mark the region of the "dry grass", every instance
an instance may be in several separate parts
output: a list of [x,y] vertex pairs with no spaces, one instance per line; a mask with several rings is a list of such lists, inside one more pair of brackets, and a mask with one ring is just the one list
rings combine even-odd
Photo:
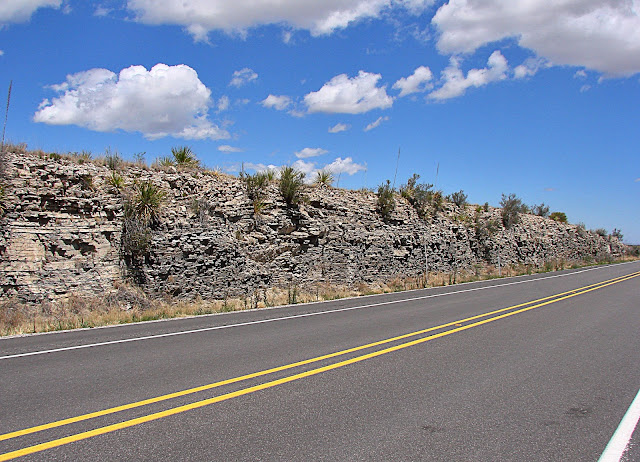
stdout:
[[[506,266],[498,276],[497,268],[491,266],[453,273],[430,273],[426,285],[424,276],[414,277],[397,276],[383,284],[359,284],[356,288],[340,287],[325,283],[307,287],[294,285],[258,290],[245,296],[218,300],[178,300],[168,297],[164,299],[150,299],[139,288],[121,283],[113,293],[104,298],[86,297],[74,295],[60,302],[47,302],[37,305],[28,305],[15,300],[6,300],[0,304],[0,335],[10,335],[94,327],[226,312],[329,300],[433,287],[505,277],[589,266],[583,262],[569,262],[562,260],[556,260],[538,268],[528,265]],[[620,262],[638,260],[638,257],[626,257],[615,261]]]

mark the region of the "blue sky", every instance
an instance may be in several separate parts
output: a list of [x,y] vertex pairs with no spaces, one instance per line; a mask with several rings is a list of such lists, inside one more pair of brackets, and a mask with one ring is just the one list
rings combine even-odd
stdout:
[[515,193],[528,204],[544,203],[591,228],[621,229],[627,242],[640,243],[640,6],[639,0],[565,0],[561,2],[500,0],[125,0],[3,0],[0,6],[0,99],[14,80],[7,130],[8,141],[25,142],[33,149],[103,153],[108,146],[127,158],[144,151],[149,162],[168,153],[172,146],[189,145],[206,165],[234,172],[244,163],[246,169],[292,164],[311,175],[319,168],[331,168],[343,188],[372,187],[393,178],[399,148],[398,185],[417,172],[425,182],[435,183],[438,164],[437,187],[448,193],[463,189],[471,202],[497,205],[502,193]]

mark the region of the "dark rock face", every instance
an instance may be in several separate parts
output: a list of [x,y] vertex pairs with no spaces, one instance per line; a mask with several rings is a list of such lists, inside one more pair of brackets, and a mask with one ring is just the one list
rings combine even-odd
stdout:
[[[149,294],[185,297],[221,298],[251,293],[257,289],[289,284],[310,285],[324,283],[345,286],[380,283],[398,276],[417,276],[424,272],[426,255],[430,272],[444,272],[497,264],[499,255],[502,265],[519,263],[537,265],[556,259],[572,260],[621,256],[626,248],[614,238],[605,238],[580,228],[531,215],[521,215],[521,223],[508,230],[500,225],[500,208],[477,212],[474,207],[459,208],[451,204],[428,221],[422,220],[404,199],[396,195],[394,212],[385,223],[376,211],[376,196],[370,193],[313,186],[306,187],[306,203],[287,208],[274,183],[268,186],[262,212],[257,215],[240,179],[212,172],[154,172],[131,165],[121,172],[126,184],[150,179],[167,193],[160,220],[152,230],[151,250],[133,265],[120,251],[123,226],[123,195],[108,183],[110,169],[90,163],[80,164],[67,160],[53,160],[30,154],[9,154],[5,177],[5,214],[0,220],[0,297],[16,296],[27,301],[53,299],[75,293],[98,295],[109,293],[117,281],[132,276]],[[486,223],[498,224],[488,232]]]

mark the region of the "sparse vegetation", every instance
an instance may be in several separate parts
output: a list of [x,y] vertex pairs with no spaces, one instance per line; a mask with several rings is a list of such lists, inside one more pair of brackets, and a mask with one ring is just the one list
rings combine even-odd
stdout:
[[166,193],[151,181],[135,182],[133,194],[128,199],[125,204],[125,216],[131,217],[135,217],[147,223],[153,223],[159,220],[160,209],[166,197]]
[[320,185],[329,186],[333,185],[334,177],[331,171],[322,169],[324,170],[319,170],[316,174],[316,179],[315,177],[314,183]]
[[190,208],[193,214],[197,217],[199,222],[202,224],[208,221],[209,215],[213,209],[213,207],[207,198],[203,197],[201,198],[192,200]]
[[390,217],[395,208],[394,191],[390,184],[390,180],[387,180],[386,183],[381,184],[378,188],[377,197],[378,195],[377,204],[377,210],[385,222],[390,218]]
[[508,195],[502,194],[502,198],[500,204],[502,208],[502,222],[505,228],[509,229],[520,222],[520,213],[524,213],[524,206],[521,200],[514,193]]
[[550,211],[549,206],[548,206],[543,203],[540,204],[531,206],[531,212],[535,215],[542,217],[549,217]]
[[283,198],[288,206],[297,204],[303,200],[303,196],[302,191],[303,191],[305,174],[289,166],[285,166],[280,170],[279,190]]
[[252,175],[246,174],[244,172],[240,174],[240,178],[244,181],[247,193],[247,194],[252,202],[254,216],[262,215],[265,207],[266,190],[270,182],[269,178],[266,172],[258,172]]
[[180,167],[193,168],[199,167],[200,163],[193,152],[190,147],[185,146],[177,147],[171,148],[171,152],[175,165]]
[[611,236],[622,242],[623,238],[623,235],[620,229],[614,228],[612,232],[611,231]]
[[607,237],[608,233],[606,229],[602,228],[598,228],[594,230],[595,234],[596,234],[602,237]]
[[463,192],[465,191],[461,190],[453,193],[449,196],[449,200],[457,206],[462,207],[466,206],[468,196]]
[[119,191],[124,187],[124,179],[117,171],[113,170],[112,170],[110,174],[107,178],[107,183],[114,188]]
[[429,208],[431,208],[435,211],[439,211],[442,209],[443,199],[441,191],[432,191],[433,185],[425,183],[418,183],[420,176],[417,174],[413,174],[413,176],[407,180],[407,184],[401,187],[400,190],[401,196],[408,200],[421,218],[426,219],[429,214]]
[[6,198],[5,186],[2,184],[0,184],[0,217],[3,216],[6,210],[5,200]]
[[110,170],[115,170],[119,169],[121,165],[123,160],[118,151],[111,151],[110,147],[106,149],[104,158],[107,166]]
[[554,212],[549,215],[551,219],[560,223],[566,223],[568,222],[566,214],[563,212]]

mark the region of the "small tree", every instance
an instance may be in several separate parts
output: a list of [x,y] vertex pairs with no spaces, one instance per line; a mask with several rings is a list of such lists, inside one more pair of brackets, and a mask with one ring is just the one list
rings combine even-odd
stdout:
[[302,191],[304,184],[304,180],[305,174],[289,166],[286,166],[281,169],[280,176],[279,189],[282,196],[288,206],[299,203],[303,200]]
[[607,230],[603,228],[598,228],[593,231],[598,235],[602,237],[606,237],[608,234]]
[[452,193],[449,197],[450,201],[454,203],[455,205],[459,207],[463,207],[467,204],[467,200],[468,196],[465,194],[463,190],[460,190],[460,191]]
[[566,214],[563,212],[554,212],[550,214],[550,218],[555,221],[562,223],[566,223],[568,222]]
[[377,209],[384,221],[387,221],[395,208],[395,202],[393,196],[394,191],[391,185],[389,180],[387,180],[386,183],[381,184],[378,188],[377,197],[378,195],[377,205]]
[[508,229],[520,222],[520,214],[523,210],[523,205],[522,200],[517,197],[514,193],[508,195],[502,194],[502,198],[499,205],[502,207],[502,220],[504,227]]

